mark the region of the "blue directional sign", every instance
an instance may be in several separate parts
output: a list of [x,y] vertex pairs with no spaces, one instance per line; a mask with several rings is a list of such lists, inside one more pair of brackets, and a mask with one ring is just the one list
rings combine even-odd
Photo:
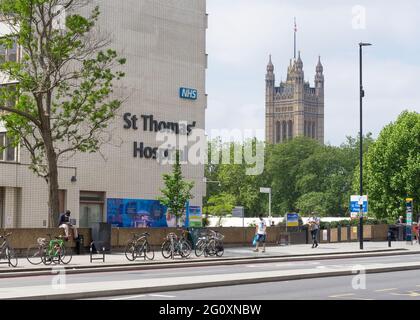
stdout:
[[197,100],[198,96],[198,92],[196,89],[186,88],[181,87],[180,90],[180,98],[185,99],[193,100]]
[[367,196],[364,196],[362,197],[358,195],[353,195],[355,196],[351,196],[350,206],[350,210],[352,217],[353,217],[360,213],[360,203],[363,203],[363,207],[362,211],[364,215],[368,213],[368,201]]

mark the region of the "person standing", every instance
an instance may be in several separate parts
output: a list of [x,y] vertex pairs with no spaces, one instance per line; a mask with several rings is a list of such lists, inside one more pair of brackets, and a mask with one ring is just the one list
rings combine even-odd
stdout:
[[267,226],[265,220],[263,219],[263,215],[260,215],[259,217],[260,221],[258,223],[256,227],[256,237],[257,235],[256,243],[256,247],[254,251],[254,252],[258,252],[260,243],[264,244],[263,245],[263,249],[262,251],[264,254],[265,250],[266,234],[266,230]]
[[310,229],[313,242],[312,247],[313,248],[319,247],[318,246],[318,234],[320,226],[320,220],[316,215],[313,211],[311,216],[308,222]]
[[69,237],[69,229],[72,229],[73,231],[73,239],[76,240],[79,238],[78,233],[76,226],[72,225],[70,221],[70,217],[71,213],[68,209],[65,213],[60,216],[59,224],[59,228],[63,228],[65,231],[65,236],[67,241]]

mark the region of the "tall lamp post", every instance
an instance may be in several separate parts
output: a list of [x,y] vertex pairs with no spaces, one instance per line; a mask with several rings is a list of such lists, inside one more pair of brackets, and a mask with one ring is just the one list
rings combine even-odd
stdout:
[[[359,153],[360,165],[360,197],[363,197],[363,129],[362,122],[363,100],[365,93],[363,87],[363,70],[362,64],[363,60],[362,54],[362,50],[364,46],[369,46],[373,45],[369,43],[364,43],[360,42],[359,45],[359,50],[360,72],[360,149]],[[363,200],[359,202],[360,221],[359,226],[360,230],[359,231],[360,249],[363,250]]]
[[269,218],[270,226],[272,221],[271,210],[271,188],[265,188],[261,187],[260,189],[260,193],[268,193],[269,195]]

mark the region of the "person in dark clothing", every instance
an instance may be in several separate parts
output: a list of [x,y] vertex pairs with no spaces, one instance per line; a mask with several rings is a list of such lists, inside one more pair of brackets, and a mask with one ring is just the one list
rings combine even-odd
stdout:
[[319,246],[317,239],[320,226],[320,220],[313,211],[312,214],[312,215],[308,221],[308,224],[310,229],[313,242],[312,244],[312,248],[315,248]]
[[69,237],[69,229],[71,228],[73,231],[73,239],[76,240],[78,239],[78,232],[76,227],[72,225],[70,221],[70,217],[71,213],[68,209],[65,213],[60,216],[59,224],[59,228],[63,228],[65,230],[65,234],[67,241]]

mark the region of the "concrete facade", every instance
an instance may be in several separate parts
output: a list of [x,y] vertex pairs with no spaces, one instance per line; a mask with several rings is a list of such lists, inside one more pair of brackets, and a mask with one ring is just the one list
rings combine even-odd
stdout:
[[315,83],[315,87],[311,87],[309,83],[304,81],[303,63],[299,52],[298,58],[290,61],[287,74],[287,78],[285,82],[281,82],[278,88],[275,84],[274,66],[270,57],[267,67],[266,82],[266,142],[273,144],[281,143],[298,136],[303,136],[318,140],[320,143],[324,143],[324,81],[323,68],[320,58],[316,67]]
[[[109,36],[112,41],[111,47],[128,60],[124,69],[126,76],[115,87],[115,95],[125,100],[122,108],[108,130],[110,142],[104,145],[100,152],[95,154],[80,154],[60,163],[59,174],[59,183],[62,199],[62,207],[72,211],[72,216],[79,226],[80,214],[83,200],[94,207],[83,206],[83,210],[89,207],[86,214],[94,214],[97,221],[106,221],[107,199],[113,198],[154,200],[161,194],[160,190],[163,186],[162,174],[171,171],[171,165],[163,165],[152,159],[140,158],[139,153],[134,156],[134,142],[141,143],[151,148],[159,147],[161,142],[156,141],[156,132],[143,129],[142,115],[153,116],[154,120],[177,123],[183,120],[190,124],[195,122],[195,128],[204,129],[206,103],[205,78],[207,65],[206,44],[207,17],[205,0],[104,0],[92,1],[92,5],[99,5],[101,13],[99,22],[100,32]],[[0,161],[0,228],[35,228],[48,226],[48,190],[45,181],[35,176],[28,168],[30,160],[28,154],[22,149],[16,162]],[[183,168],[184,178],[195,182],[191,205],[200,206],[205,192],[204,175],[204,165],[185,164]],[[139,118],[137,130],[124,128],[124,116],[127,112]],[[195,88],[199,96],[194,101],[180,98],[180,88]],[[88,199],[92,194],[92,201]]]

